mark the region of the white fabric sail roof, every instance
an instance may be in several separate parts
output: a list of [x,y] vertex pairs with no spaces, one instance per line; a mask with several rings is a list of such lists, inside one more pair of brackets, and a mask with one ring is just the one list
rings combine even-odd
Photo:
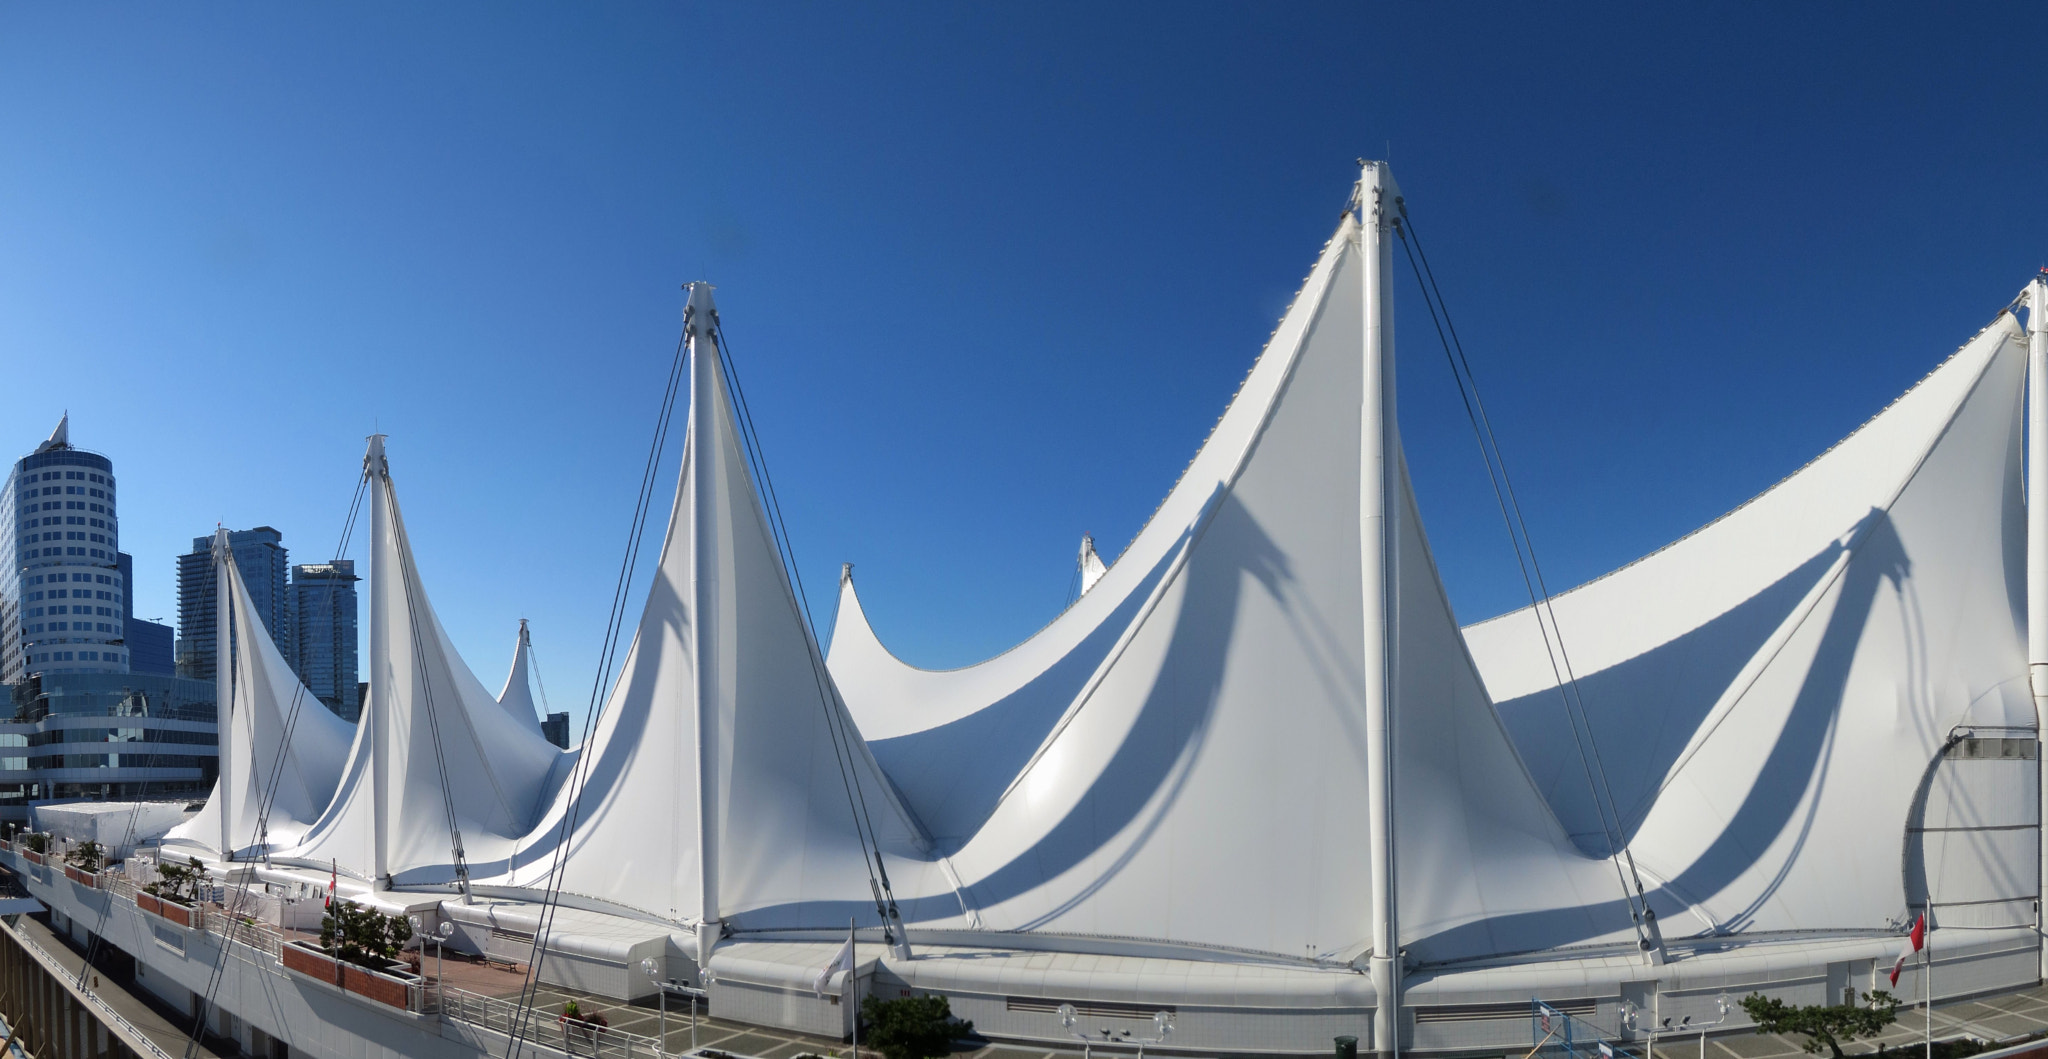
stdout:
[[[844,581],[830,667],[880,761],[964,882],[976,922],[994,928],[1126,935],[1348,959],[1369,931],[1361,815],[1368,771],[1347,721],[1358,700],[1358,438],[1356,298],[1346,224],[1184,478],[1096,589],[1016,649],[961,671],[922,671],[891,657],[867,623],[849,577]],[[1990,903],[2017,908],[2034,896],[2035,833],[1981,796],[1999,784],[1928,769],[1959,725],[2032,730],[2019,616],[2022,527],[2018,448],[2023,342],[2007,314],[1881,416],[1790,480],[1670,549],[1558,598],[1557,609],[1649,903],[1672,934],[1887,928],[1934,882],[1901,861],[1902,836],[1939,811],[1995,884]],[[1441,592],[1403,471],[1395,512],[1394,772],[1400,943],[1425,964],[1630,938],[1631,909],[1529,611],[1459,631]]]
[[[869,630],[849,585],[843,591],[832,669],[890,775],[948,853],[979,924],[988,929],[1141,937],[1336,961],[1355,960],[1369,943],[1367,800],[1360,533],[1363,330],[1362,270],[1355,222],[1347,218],[1217,428],[1150,523],[1089,594],[1025,644],[982,665],[940,674],[912,669],[891,658]],[[1396,454],[1393,682],[1402,939],[1422,959],[1526,950],[1545,931],[1587,938],[1630,936],[1630,920],[1610,861],[1574,849],[1520,764],[1463,649]]]
[[[1903,913],[1909,900],[1899,856],[1919,777],[1956,727],[2033,729],[2022,628],[2024,514],[2020,486],[2021,396],[2026,348],[2016,320],[2006,313],[1908,393],[1826,454],[1749,503],[1672,546],[1555,598],[1555,610],[1621,821],[1638,855],[1670,872],[1662,893],[1691,910],[1696,930],[1874,928]],[[1467,628],[1474,655],[1543,791],[1584,845],[1601,846],[1597,814],[1530,608]],[[1984,823],[1969,871],[2011,881],[2002,897],[2017,902],[2035,895],[2035,831],[2010,824],[1997,804],[1960,798],[1942,823],[1953,830]]]
[[526,726],[513,723],[456,652],[429,601],[411,551],[380,436],[372,437],[366,463],[371,479],[370,686],[340,791],[301,844],[277,856],[325,865],[383,886],[444,885],[458,881],[454,850],[461,848],[471,879],[500,871],[549,798],[563,753]]
[[516,642],[514,658],[504,685],[496,700],[513,721],[537,735],[541,734],[539,713],[532,691],[530,673],[530,633],[527,621],[521,618]]
[[217,581],[230,606],[235,658],[218,676],[219,702],[228,704],[222,738],[221,773],[203,809],[165,835],[165,844],[194,846],[210,856],[246,857],[297,844],[336,793],[354,731],[307,690],[285,660],[262,623],[221,530],[215,549]]
[[[792,590],[746,459],[708,325],[713,313],[707,287],[693,287],[690,403],[681,476],[647,602],[622,668],[588,746],[588,773],[573,799],[566,785],[524,842],[514,869],[489,882],[495,887],[530,890],[545,887],[566,822],[573,817],[560,887],[567,900],[680,922],[722,920],[728,929],[844,928],[850,914],[872,923],[874,908],[856,812],[871,821],[897,893],[906,899],[951,892],[926,855],[922,832],[904,813],[835,694]],[[708,847],[717,866],[706,909],[702,850]]]
[[1077,560],[1080,579],[1080,591],[1084,594],[1093,588],[1107,571],[1107,566],[1096,551],[1092,535],[1084,535]]

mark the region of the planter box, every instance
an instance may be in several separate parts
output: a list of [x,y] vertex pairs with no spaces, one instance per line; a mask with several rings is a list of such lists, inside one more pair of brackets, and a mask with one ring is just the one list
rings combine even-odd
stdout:
[[135,896],[137,907],[166,920],[190,928],[193,924],[194,910],[190,907],[143,892],[137,892]]
[[380,971],[354,964],[341,962],[321,951],[317,946],[301,941],[293,941],[282,947],[281,958],[286,969],[297,974],[343,988],[347,991],[402,1010],[411,1010],[411,989],[421,981],[418,977],[401,969],[405,965],[392,963],[389,970]]
[[96,889],[100,886],[97,874],[84,871],[74,866],[66,864],[64,869],[66,876],[74,882],[80,885]]
[[338,987],[342,985],[338,961],[311,945],[300,941],[291,941],[281,948],[281,960],[286,970]]
[[37,865],[42,865],[45,863],[44,856],[31,849],[25,848],[21,850],[21,855],[31,863]]

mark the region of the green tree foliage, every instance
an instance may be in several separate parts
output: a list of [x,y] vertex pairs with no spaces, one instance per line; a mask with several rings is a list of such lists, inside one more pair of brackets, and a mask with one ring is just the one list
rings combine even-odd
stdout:
[[188,863],[184,865],[166,862],[158,867],[159,881],[144,886],[145,892],[182,904],[189,904],[197,899],[198,887],[205,874],[203,863],[196,858],[188,858]]
[[407,917],[400,915],[388,916],[346,901],[336,901],[323,917],[319,934],[320,945],[328,952],[341,960],[380,970],[397,957],[399,951],[414,935]]
[[97,872],[103,863],[105,851],[96,841],[88,841],[68,849],[65,855],[66,862],[81,871],[89,873]]
[[1863,1004],[1790,1006],[1780,1000],[1754,993],[1740,1002],[1742,1008],[1755,1023],[1761,1033],[1795,1033],[1807,1037],[1803,1051],[1817,1055],[1825,1046],[1833,1059],[1843,1059],[1842,1042],[1877,1035],[1896,1021],[1897,999],[1884,990],[1862,994]]
[[39,854],[48,854],[48,833],[29,832],[23,837],[29,849]]
[[973,1022],[953,1019],[948,999],[941,995],[925,995],[886,1000],[871,996],[862,1001],[861,1018],[868,1028],[861,1042],[881,1052],[889,1059],[938,1059],[949,1054],[951,1041],[973,1034]]

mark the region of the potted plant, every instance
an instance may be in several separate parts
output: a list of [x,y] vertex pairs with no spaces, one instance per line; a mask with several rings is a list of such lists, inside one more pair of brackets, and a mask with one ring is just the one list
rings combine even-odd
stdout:
[[188,858],[188,864],[163,863],[158,868],[159,880],[145,885],[136,895],[137,906],[143,910],[180,925],[189,927],[193,925],[193,906],[197,900],[198,888],[204,876],[204,865],[196,858]]
[[48,846],[48,835],[44,833],[30,832],[23,837],[27,847],[22,855],[32,863],[38,865],[44,864]]
[[98,883],[97,873],[103,864],[105,857],[104,849],[96,841],[89,841],[70,848],[64,855],[66,875],[74,882],[85,886],[97,888]]
[[609,1026],[608,1019],[600,1012],[584,1012],[577,1001],[571,1000],[566,1003],[558,1021],[568,1035],[587,1042],[594,1042]]
[[282,961],[287,970],[332,984],[367,998],[399,1008],[410,1008],[411,990],[421,979],[397,959],[400,950],[413,937],[410,923],[404,915],[386,915],[347,902],[336,901],[323,917],[318,942],[292,941],[283,948]]

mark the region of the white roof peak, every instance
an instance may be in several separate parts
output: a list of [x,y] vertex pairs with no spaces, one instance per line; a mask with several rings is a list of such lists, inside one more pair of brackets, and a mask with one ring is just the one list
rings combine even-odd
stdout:
[[68,409],[62,415],[59,422],[45,442],[38,446],[35,452],[40,453],[52,450],[69,448],[70,444],[68,440]]

